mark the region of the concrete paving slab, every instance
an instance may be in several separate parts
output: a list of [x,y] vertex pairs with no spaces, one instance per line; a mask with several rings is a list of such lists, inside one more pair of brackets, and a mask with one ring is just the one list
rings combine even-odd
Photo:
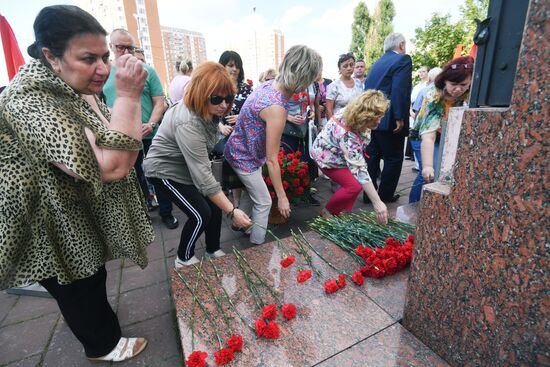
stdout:
[[60,312],[56,301],[52,298],[36,297],[20,296],[8,313],[2,324],[4,326],[36,318],[40,316]]
[[121,294],[119,300],[118,315],[120,324],[123,328],[124,333],[124,326],[131,325],[141,321],[148,320],[166,313],[170,312],[173,308],[168,288],[168,283],[164,282],[160,284],[156,284],[143,288],[137,289],[127,292]]

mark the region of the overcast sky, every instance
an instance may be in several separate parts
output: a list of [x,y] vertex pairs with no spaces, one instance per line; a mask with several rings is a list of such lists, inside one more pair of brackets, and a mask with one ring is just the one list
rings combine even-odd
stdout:
[[[284,33],[286,49],[295,44],[305,44],[317,50],[324,59],[324,75],[328,77],[337,77],[337,56],[348,51],[351,39],[351,24],[353,20],[353,10],[360,0],[339,0],[291,1],[287,0],[265,1],[239,0],[157,0],[161,25],[182,28],[202,32],[206,40],[208,59],[217,61],[226,44],[228,37],[237,37],[244,32],[252,32],[256,29],[279,29]],[[422,27],[434,11],[443,14],[450,13],[455,21],[458,17],[459,6],[464,0],[393,0],[396,10],[394,21],[394,30],[403,33],[407,39],[414,38],[414,28]],[[40,9],[46,6],[56,4],[71,4],[71,1],[37,0],[0,0],[0,13],[6,17],[13,29],[24,57],[28,59],[26,47],[34,41],[32,24]],[[5,61],[2,53],[0,57],[0,85],[6,85],[7,79]],[[377,0],[365,0],[366,5],[372,13]],[[233,32],[228,34],[227,30],[232,28]]]

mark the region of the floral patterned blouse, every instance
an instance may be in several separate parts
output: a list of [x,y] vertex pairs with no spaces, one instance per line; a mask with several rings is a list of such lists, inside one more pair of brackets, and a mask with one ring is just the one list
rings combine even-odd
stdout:
[[357,79],[353,79],[355,83],[352,88],[348,88],[341,79],[337,79],[328,86],[326,94],[326,100],[330,100],[334,101],[333,114],[335,115],[339,113],[353,98],[359,95],[363,92],[363,84],[359,81]]
[[359,183],[363,185],[371,181],[367,168],[364,151],[370,140],[370,129],[362,134],[351,131],[345,124],[342,114],[340,113],[329,120],[317,137],[313,144],[310,154],[320,168],[348,168]]
[[448,113],[451,107],[455,107],[462,106],[469,93],[467,93],[461,98],[455,101],[450,101],[440,96],[435,86],[431,86],[427,91],[423,101],[422,106],[416,118],[412,129],[419,130],[419,136],[436,131],[440,135],[443,123],[446,122]]

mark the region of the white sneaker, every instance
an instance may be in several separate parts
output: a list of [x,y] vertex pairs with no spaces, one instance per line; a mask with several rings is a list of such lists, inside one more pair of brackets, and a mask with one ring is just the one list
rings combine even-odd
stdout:
[[193,257],[186,261],[183,261],[176,257],[175,262],[175,268],[178,269],[185,266],[189,266],[200,262],[200,260],[195,256],[193,256]]
[[206,251],[205,254],[207,257],[212,258],[218,258],[226,255],[226,253],[222,250],[221,249],[214,252],[215,253],[210,253]]

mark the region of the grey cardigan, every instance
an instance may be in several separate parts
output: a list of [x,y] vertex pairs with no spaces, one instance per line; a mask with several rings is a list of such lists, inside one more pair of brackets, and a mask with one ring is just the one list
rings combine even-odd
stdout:
[[188,185],[194,185],[202,195],[208,196],[221,192],[221,186],[213,176],[209,154],[212,150],[217,140],[217,122],[208,122],[187,108],[182,101],[173,106],[166,112],[146,157],[143,162],[143,167],[146,177],[152,177],[171,180]]

